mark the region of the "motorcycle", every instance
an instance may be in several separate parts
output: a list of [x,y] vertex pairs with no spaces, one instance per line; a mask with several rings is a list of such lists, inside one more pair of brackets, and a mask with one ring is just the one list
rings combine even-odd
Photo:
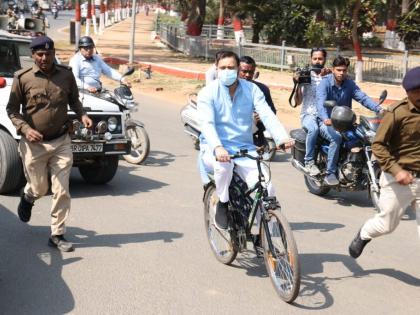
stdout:
[[[201,133],[199,124],[198,123],[197,103],[196,99],[197,93],[193,93],[188,95],[187,99],[187,103],[181,110],[180,114],[182,122],[184,126],[184,132],[188,134],[192,139],[194,147],[198,151],[200,148],[199,138]],[[263,156],[265,161],[271,161],[274,157],[276,153],[276,145],[273,138],[267,130],[264,130],[264,137],[265,138],[264,145],[264,152],[265,152]]]
[[114,89],[113,94],[110,90],[101,89],[100,93],[96,93],[93,95],[113,103],[119,106],[121,111],[125,114],[125,131],[126,135],[131,141],[131,153],[123,156],[126,161],[132,164],[140,164],[145,161],[149,154],[150,150],[150,142],[148,134],[143,123],[131,117],[131,113],[138,111],[138,104],[134,99],[131,89],[121,81],[123,77],[130,75],[134,72],[134,68],[130,68],[126,73],[124,73],[120,81],[120,86]]
[[[305,183],[309,191],[314,194],[320,196],[327,194],[331,189],[351,191],[362,191],[367,190],[370,198],[376,210],[379,211],[378,205],[380,193],[379,179],[381,172],[380,167],[372,153],[371,146],[381,119],[378,115],[371,117],[361,115],[359,124],[355,123],[356,115],[351,109],[347,107],[352,114],[352,121],[346,122],[345,128],[337,122],[337,115],[334,109],[338,107],[336,101],[326,101],[324,106],[332,109],[331,117],[332,125],[341,135],[343,140],[340,149],[338,165],[338,174],[339,186],[329,186],[325,184],[324,179],[326,175],[327,161],[329,142],[319,137],[315,150],[315,162],[320,171],[320,175],[311,176],[306,169],[304,164],[306,132],[304,129],[295,129],[290,132],[291,137],[295,140],[295,145],[292,151],[292,165],[304,175]],[[381,93],[379,100],[379,105],[383,103],[387,95],[386,90]]]

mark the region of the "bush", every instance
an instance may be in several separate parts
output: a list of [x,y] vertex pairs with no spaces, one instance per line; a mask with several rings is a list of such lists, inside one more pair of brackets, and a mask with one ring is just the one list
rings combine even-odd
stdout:
[[323,21],[318,22],[314,20],[312,20],[309,24],[307,29],[306,29],[304,37],[307,42],[307,46],[310,47],[326,47],[330,45],[331,43],[331,34],[325,22]]
[[383,44],[382,40],[379,38],[375,36],[374,36],[370,38],[363,38],[361,42],[362,47],[375,48],[381,48]]

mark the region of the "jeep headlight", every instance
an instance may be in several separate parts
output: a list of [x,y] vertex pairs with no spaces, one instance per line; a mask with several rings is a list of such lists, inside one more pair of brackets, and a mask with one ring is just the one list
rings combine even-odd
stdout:
[[107,123],[108,121],[108,130],[112,132],[116,130],[118,125],[118,121],[116,117],[112,116],[113,117],[109,117]]

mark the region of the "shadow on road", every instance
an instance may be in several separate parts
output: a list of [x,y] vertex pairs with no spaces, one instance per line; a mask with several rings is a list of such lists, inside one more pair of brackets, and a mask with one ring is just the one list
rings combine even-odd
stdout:
[[[372,274],[381,274],[395,279],[409,285],[413,286],[420,287],[420,279],[414,277],[402,271],[387,268],[381,269],[363,270],[356,260],[347,255],[322,253],[316,253],[314,254],[300,254],[299,257],[301,264],[301,289],[299,295],[299,299],[293,304],[297,307],[309,310],[319,310],[328,308],[333,305],[334,299],[328,287],[328,282],[342,280],[348,278],[359,278],[368,276]],[[353,274],[349,276],[337,277],[331,277],[321,276],[324,272],[324,263],[341,263]]]
[[172,154],[168,152],[160,151],[150,151],[150,152],[144,164],[143,165],[147,166],[158,167],[167,166],[175,160],[175,155]]
[[89,231],[79,228],[68,227],[68,239],[75,243],[76,253],[62,253],[57,250],[47,246],[47,240],[50,233],[50,226],[32,226],[24,224],[9,210],[0,205],[0,246],[1,250],[0,261],[0,314],[62,314],[69,313],[74,309],[75,303],[74,296],[62,276],[63,266],[78,262],[84,258],[77,255],[77,248],[102,247],[120,247],[125,244],[140,243],[154,241],[172,242],[176,239],[183,237],[182,233],[162,231],[147,233],[139,233],[98,235],[95,231]]
[[106,184],[102,185],[95,185],[86,183],[82,178],[76,169],[73,169],[70,181],[70,191],[72,198],[81,198],[93,196],[103,196],[107,195],[116,196],[131,196],[140,192],[147,192],[158,189],[168,185],[167,183],[162,182],[138,175],[132,173],[138,170],[138,166],[124,165],[122,163],[119,167],[116,175],[113,180]]
[[337,229],[345,227],[345,225],[336,223],[331,223],[311,222],[299,222],[297,223],[290,223],[292,230],[320,230],[320,232],[329,232],[334,230]]

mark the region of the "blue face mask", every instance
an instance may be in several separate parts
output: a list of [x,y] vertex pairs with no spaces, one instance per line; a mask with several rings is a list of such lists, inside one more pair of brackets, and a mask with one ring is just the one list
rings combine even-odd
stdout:
[[223,70],[219,70],[218,73],[218,78],[223,85],[227,86],[231,86],[236,81],[237,77],[237,70],[235,69],[225,69]]

